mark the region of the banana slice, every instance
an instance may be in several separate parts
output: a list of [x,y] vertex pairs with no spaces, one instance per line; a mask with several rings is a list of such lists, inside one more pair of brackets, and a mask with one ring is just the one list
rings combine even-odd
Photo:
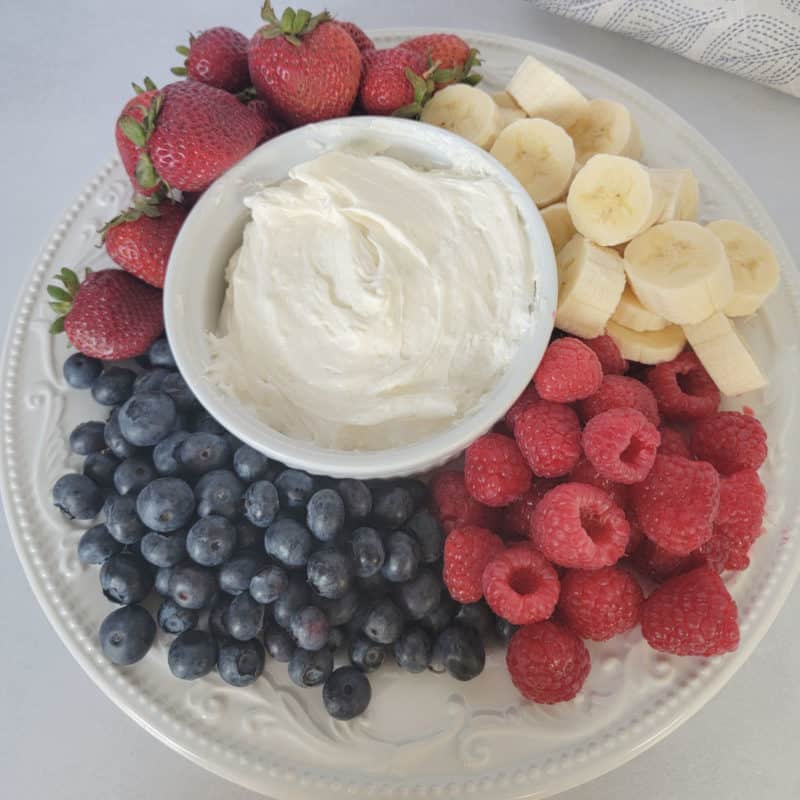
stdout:
[[577,233],[560,251],[557,256],[559,284],[559,294],[555,325],[563,331],[585,338],[593,338],[601,335],[619,301],[625,284],[624,268],[621,257],[613,250],[600,247]]
[[511,95],[504,91],[493,93],[492,97],[499,109],[502,127],[506,127],[513,122],[526,117],[525,111],[521,109]]
[[490,95],[478,88],[461,83],[457,83],[446,87],[435,93],[423,109],[421,116],[423,122],[445,128],[486,149],[491,147],[502,127],[502,123],[499,108]]
[[719,239],[710,231],[694,222],[686,221],[673,221],[656,225],[627,244],[624,255],[625,270],[635,294],[646,308],[671,322],[682,325],[700,322],[716,312],[725,308],[733,295],[733,280],[725,251]]
[[750,315],[756,311],[774,290],[779,282],[780,268],[776,255],[771,245],[752,229],[738,222],[724,219],[709,223],[706,227],[721,240],[726,252],[732,273],[734,288],[733,296],[724,309],[726,315],[734,317]]
[[529,117],[544,118],[564,127],[568,127],[574,124],[584,111],[588,102],[579,90],[557,73],[535,58],[528,56],[522,62],[506,87],[506,91],[526,113]]
[[665,222],[673,220],[696,220],[699,201],[699,185],[694,173],[689,169],[649,169],[651,180],[656,190],[663,196],[663,208],[657,222]]
[[661,214],[663,206],[662,196],[655,190],[650,178],[649,170],[636,161],[625,157],[605,154],[599,154],[590,158],[573,179],[567,198],[568,207],[576,229],[592,241],[605,246],[613,246],[629,241],[652,225]]
[[623,292],[618,305],[612,317],[613,321],[619,325],[637,332],[660,331],[667,327],[670,323],[665,319],[654,313],[642,305],[629,283]]
[[720,311],[699,323],[683,326],[686,336],[697,356],[722,393],[729,396],[735,396],[764,387],[768,382],[758,366],[752,354],[744,341],[737,332],[733,322]]
[[641,141],[638,129],[628,109],[623,105],[614,101],[601,99],[590,100],[582,115],[567,130],[575,145],[577,161],[583,165],[591,156],[601,153],[624,156],[634,159],[640,159],[642,150]]
[[566,203],[560,202],[547,206],[541,210],[541,214],[548,231],[554,251],[557,253],[566,245],[576,232],[567,208]]
[[636,331],[621,325],[613,321],[609,321],[606,328],[607,335],[611,337],[618,346],[623,358],[644,364],[653,365],[672,360],[682,352],[686,343],[686,336],[680,326],[674,325],[669,325],[661,330],[653,331]]
[[559,199],[569,186],[575,161],[575,153],[572,141],[565,131],[557,125],[545,119],[520,119],[501,131],[490,151],[521,183],[539,207],[545,206]]

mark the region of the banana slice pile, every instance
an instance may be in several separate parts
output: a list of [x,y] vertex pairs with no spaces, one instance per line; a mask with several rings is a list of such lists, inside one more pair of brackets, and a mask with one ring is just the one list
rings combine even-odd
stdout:
[[617,344],[624,358],[646,364],[656,364],[673,359],[689,344],[724,395],[737,395],[764,387],[766,380],[731,319],[754,314],[778,285],[780,268],[772,247],[757,232],[734,220],[718,220],[703,226],[697,220],[700,193],[697,178],[690,169],[651,168],[642,163],[642,137],[629,109],[617,101],[587,98],[565,78],[533,57],[526,57],[503,91],[492,95],[474,86],[455,84],[438,91],[422,110],[421,121],[445,127],[491,152],[520,182],[540,209],[557,257],[560,292],[555,326],[574,335],[589,339],[607,333]]

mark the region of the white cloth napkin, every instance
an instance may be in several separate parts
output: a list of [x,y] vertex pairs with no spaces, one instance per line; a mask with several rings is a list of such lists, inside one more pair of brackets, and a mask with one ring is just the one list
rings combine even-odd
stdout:
[[790,94],[800,98],[800,0],[531,0],[536,6],[554,13],[612,31],[627,34],[648,43],[667,49],[708,66],[719,68]]

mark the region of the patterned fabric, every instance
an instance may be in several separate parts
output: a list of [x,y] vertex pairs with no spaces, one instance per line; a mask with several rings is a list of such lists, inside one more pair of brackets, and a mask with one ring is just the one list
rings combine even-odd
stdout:
[[706,65],[719,68],[790,94],[800,97],[800,0],[530,0],[538,7],[569,18],[632,36],[645,42],[665,48]]

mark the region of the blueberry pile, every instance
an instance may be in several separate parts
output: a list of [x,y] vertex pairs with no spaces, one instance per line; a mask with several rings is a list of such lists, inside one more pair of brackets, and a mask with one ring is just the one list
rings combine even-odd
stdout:
[[426,507],[427,487],[415,479],[368,482],[322,478],[282,466],[234,438],[200,406],[177,370],[166,340],[159,340],[133,370],[73,354],[64,363],[64,376],[71,387],[90,390],[96,401],[111,410],[107,420],[81,423],[70,435],[70,450],[85,458],[82,472],[62,476],[53,487],[53,501],[70,519],[103,521],[84,532],[77,549],[81,562],[100,566],[100,588],[107,599],[120,607],[108,614],[99,631],[101,649],[113,664],[131,665],[146,655],[159,629],[173,638],[168,651],[168,667],[177,678],[195,680],[215,669],[232,686],[248,686],[261,675],[267,658],[288,663],[289,678],[302,688],[322,685],[325,708],[335,719],[350,719],[365,711],[372,693],[367,675],[392,658],[404,670],[445,672],[462,681],[476,677],[485,665],[484,643],[494,636],[506,640],[513,631],[482,603],[460,606],[450,599],[440,577],[444,532]]

